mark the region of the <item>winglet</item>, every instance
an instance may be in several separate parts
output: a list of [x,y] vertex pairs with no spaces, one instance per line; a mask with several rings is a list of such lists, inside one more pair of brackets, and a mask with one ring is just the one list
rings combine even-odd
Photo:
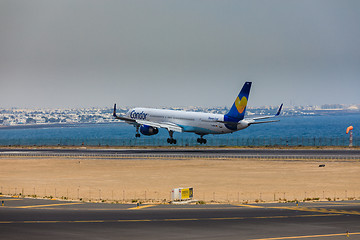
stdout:
[[114,105],[113,116],[116,117],[117,117],[116,112],[116,102]]
[[275,116],[281,115],[280,114],[283,106],[283,104],[281,104],[278,110],[278,111]]
[[117,119],[132,123],[136,123],[136,120],[130,118],[119,116],[116,114],[116,104],[114,104],[113,116]]

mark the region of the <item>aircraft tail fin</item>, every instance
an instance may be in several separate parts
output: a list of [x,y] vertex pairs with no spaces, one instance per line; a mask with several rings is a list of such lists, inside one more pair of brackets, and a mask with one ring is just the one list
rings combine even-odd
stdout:
[[231,108],[229,112],[225,115],[226,121],[230,121],[237,122],[243,119],[244,119],[247,103],[249,96],[251,86],[252,82],[245,82],[239,94]]

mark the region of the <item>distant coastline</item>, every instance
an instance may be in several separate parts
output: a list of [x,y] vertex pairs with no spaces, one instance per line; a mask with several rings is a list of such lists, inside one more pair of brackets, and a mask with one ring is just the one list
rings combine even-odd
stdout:
[[[76,109],[19,109],[14,108],[10,109],[0,109],[0,129],[12,129],[35,128],[58,127],[81,126],[87,126],[93,124],[103,124],[118,123],[119,121],[113,118],[112,112],[113,108],[98,108]],[[333,116],[355,114],[360,114],[360,105],[345,105],[335,104],[331,105],[316,106],[285,106],[281,115],[286,117],[295,116]],[[249,117],[272,115],[276,113],[278,106],[251,107],[249,106],[245,114]],[[176,110],[200,112],[205,112],[217,114],[225,114],[230,110],[225,107],[213,107],[209,108],[197,107],[174,107],[168,109]],[[128,108],[118,108],[119,114],[125,114],[128,110]]]
[[16,129],[32,129],[47,128],[66,127],[79,127],[83,126],[85,127],[89,126],[110,125],[117,124],[119,123],[114,123],[108,122],[106,123],[59,123],[39,124],[25,124],[11,125],[5,126],[7,125],[0,125],[0,130],[5,129],[3,130]]

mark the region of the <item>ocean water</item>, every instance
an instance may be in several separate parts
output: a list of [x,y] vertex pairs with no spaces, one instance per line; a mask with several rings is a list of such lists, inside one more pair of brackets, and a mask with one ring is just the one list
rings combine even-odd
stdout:
[[[213,146],[228,145],[232,146],[237,145],[252,145],[256,146],[269,145],[283,145],[338,146],[336,145],[345,146],[349,144],[349,136],[345,133],[348,126],[352,125],[354,128],[354,146],[360,146],[360,114],[347,114],[349,115],[327,116],[309,116],[279,117],[280,122],[264,124],[253,125],[243,130],[231,134],[219,135],[208,135],[204,137],[208,140],[208,145]],[[0,128],[0,145],[4,146],[13,145],[85,145],[102,146],[106,145],[113,146],[134,146],[138,145],[161,146],[165,146],[170,145],[165,141],[168,136],[168,132],[164,129],[160,129],[159,134],[152,136],[141,136],[141,138],[135,138],[135,128],[131,125],[120,122],[119,123],[97,124],[83,124],[59,126],[33,127],[24,126],[19,128]],[[196,142],[197,135],[190,133],[174,133],[174,137],[179,141],[177,145],[186,146],[200,145]]]

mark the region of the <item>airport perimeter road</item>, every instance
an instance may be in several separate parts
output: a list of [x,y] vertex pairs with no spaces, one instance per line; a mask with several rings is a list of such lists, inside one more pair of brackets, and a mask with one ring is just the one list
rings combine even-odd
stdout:
[[343,149],[327,150],[305,149],[224,149],[220,148],[204,149],[126,149],[86,149],[84,148],[68,149],[55,148],[51,149],[41,149],[21,148],[17,149],[11,148],[2,148],[0,151],[0,155],[11,156],[84,156],[107,157],[126,157],[139,158],[143,157],[174,158],[191,158],[195,157],[202,158],[291,158],[321,158],[354,159],[360,159],[360,150],[356,149]]
[[71,202],[28,199],[13,199],[1,197],[1,201],[5,201],[5,206],[0,207],[0,235],[2,239],[258,239],[268,240],[281,239],[347,239],[345,234],[348,230],[350,239],[360,239],[360,201],[344,202],[302,203],[298,207],[293,203],[262,204],[212,205],[142,205],[138,208],[134,205]]

